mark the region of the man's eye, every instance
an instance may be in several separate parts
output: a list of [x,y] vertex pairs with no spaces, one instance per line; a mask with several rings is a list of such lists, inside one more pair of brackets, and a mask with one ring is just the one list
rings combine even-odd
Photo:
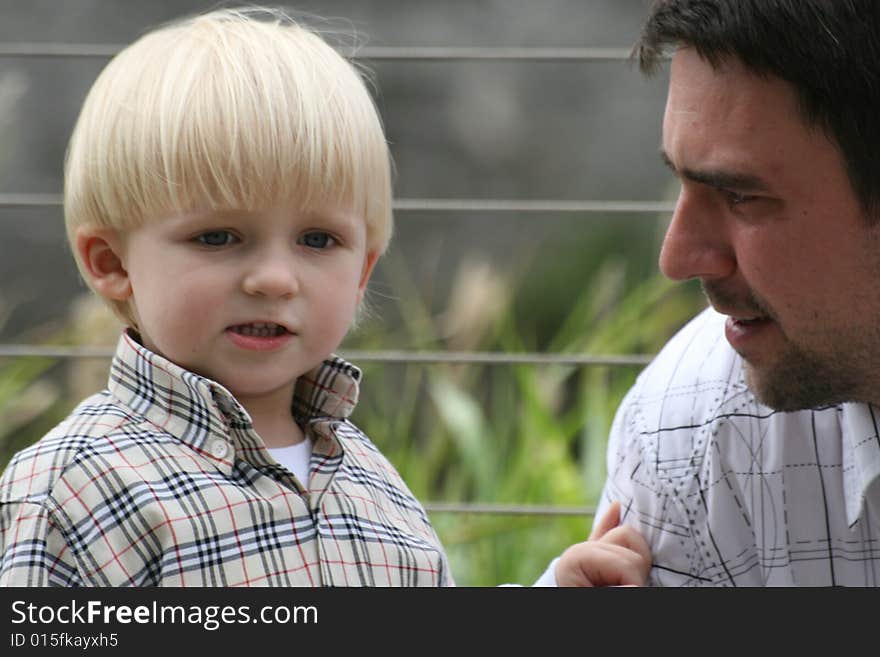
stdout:
[[737,193],[738,192],[726,191],[725,194],[727,198],[729,205],[734,206],[740,205],[753,200],[758,197],[752,195]]
[[319,249],[325,249],[335,244],[334,238],[325,232],[311,232],[303,235],[300,239],[300,243],[310,248]]
[[210,246],[214,247],[225,246],[233,243],[236,239],[234,235],[228,231],[211,231],[199,235],[195,238],[198,242],[206,246]]

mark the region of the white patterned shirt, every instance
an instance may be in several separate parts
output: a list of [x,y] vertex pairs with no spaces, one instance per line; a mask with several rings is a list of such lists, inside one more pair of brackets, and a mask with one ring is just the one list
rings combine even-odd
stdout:
[[426,513],[389,462],[348,418],[357,400],[360,370],[337,357],[298,379],[291,412],[313,441],[309,478],[301,482],[269,455],[243,407],[219,384],[185,370],[141,346],[130,335],[122,335],[111,368],[108,389],[83,401],[70,416],[40,441],[15,455],[0,477],[0,586],[436,586],[453,584],[445,553]]
[[638,528],[651,546],[654,562],[649,583],[664,586],[878,586],[880,577],[880,409],[870,404],[853,403],[793,412],[777,412],[758,403],[744,382],[743,363],[724,338],[724,317],[708,308],[680,331],[642,373],[619,407],[611,432],[608,453],[608,475],[597,518],[612,499],[622,502],[624,520]]

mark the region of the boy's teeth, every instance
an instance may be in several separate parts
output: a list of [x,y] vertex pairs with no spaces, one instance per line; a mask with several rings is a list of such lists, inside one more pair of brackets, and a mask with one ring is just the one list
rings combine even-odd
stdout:
[[277,336],[287,332],[284,328],[279,325],[270,323],[255,323],[251,324],[233,326],[233,331],[243,335],[257,337],[264,337]]

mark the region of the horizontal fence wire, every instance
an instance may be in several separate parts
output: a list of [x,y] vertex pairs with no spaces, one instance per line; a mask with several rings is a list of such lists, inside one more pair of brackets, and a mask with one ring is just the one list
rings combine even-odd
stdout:
[[401,211],[443,212],[520,212],[543,213],[660,213],[671,212],[675,206],[674,202],[660,201],[631,201],[627,200],[617,201],[595,200],[572,201],[558,200],[451,199],[397,199],[394,203],[394,210]]
[[[625,61],[630,59],[630,48],[600,47],[470,47],[448,46],[367,46],[342,53],[349,58],[378,61],[382,60],[399,61],[479,61],[590,62]],[[122,50],[126,44],[63,43],[43,42],[0,43],[0,57],[90,58],[110,58]]]
[[495,515],[538,516],[579,517],[593,517],[596,511],[595,507],[572,507],[545,505],[520,505],[461,503],[428,502],[422,505],[430,513],[476,514]]
[[[646,365],[652,360],[652,355],[602,355],[547,353],[420,351],[390,350],[365,351],[360,350],[341,350],[338,355],[352,361],[369,362],[427,364],[535,365],[598,366],[639,367]],[[28,344],[0,344],[0,357],[15,358],[34,357],[68,359],[111,359],[116,350],[111,347],[89,346],[59,346]]]
[[[490,212],[505,213],[523,212],[538,213],[667,213],[674,209],[674,202],[662,201],[613,201],[597,200],[569,201],[553,199],[547,200],[479,199],[415,199],[399,198],[394,201],[393,206],[394,210],[400,212],[486,213]],[[23,193],[0,193],[0,208],[45,207],[59,207],[63,205],[63,197],[59,194]]]

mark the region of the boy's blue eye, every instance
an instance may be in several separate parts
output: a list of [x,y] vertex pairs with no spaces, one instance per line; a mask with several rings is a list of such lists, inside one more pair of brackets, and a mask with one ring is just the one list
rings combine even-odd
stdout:
[[234,235],[228,231],[211,231],[199,235],[195,238],[198,242],[206,246],[225,246],[232,243],[235,239]]
[[336,243],[332,236],[324,232],[310,232],[301,237],[300,242],[305,246],[316,249],[324,249]]

